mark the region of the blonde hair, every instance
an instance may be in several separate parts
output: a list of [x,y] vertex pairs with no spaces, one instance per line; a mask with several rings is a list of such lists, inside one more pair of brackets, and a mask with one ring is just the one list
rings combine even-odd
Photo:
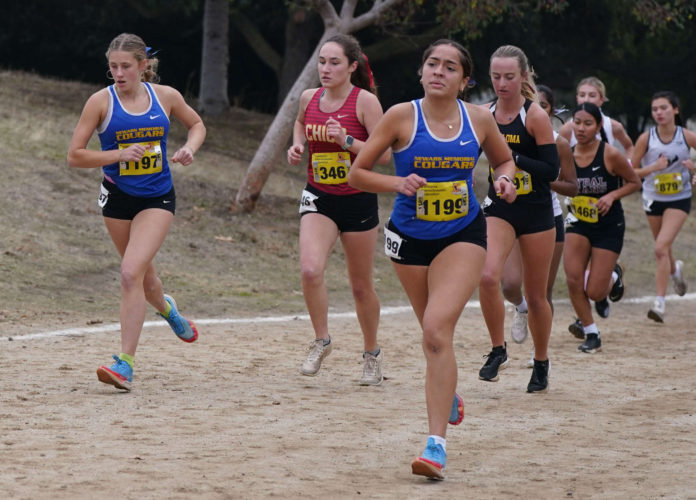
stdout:
[[146,67],[141,76],[143,81],[148,82],[157,83],[160,79],[157,73],[158,59],[147,54],[149,50],[142,38],[134,34],[122,33],[112,40],[105,54],[108,60],[109,54],[113,51],[130,52],[139,63],[145,59],[147,62]]
[[491,56],[490,61],[491,61],[495,58],[513,58],[517,60],[520,70],[524,76],[525,72],[527,76],[523,79],[521,87],[521,93],[525,98],[538,103],[538,95],[536,85],[534,79],[536,75],[534,71],[530,66],[526,55],[519,47],[512,45],[505,45],[498,48]]
[[606,88],[603,82],[598,78],[594,76],[590,76],[583,79],[579,82],[577,86],[577,91],[583,85],[589,85],[595,87],[599,93],[600,96],[603,101],[610,101],[606,95]]

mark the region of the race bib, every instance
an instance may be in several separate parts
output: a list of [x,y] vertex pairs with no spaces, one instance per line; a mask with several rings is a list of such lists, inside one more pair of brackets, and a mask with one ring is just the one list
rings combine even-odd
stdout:
[[103,184],[101,184],[100,187],[100,193],[98,197],[98,206],[103,209],[106,205],[108,201],[109,191],[105,188]]
[[317,212],[317,208],[315,204],[315,200],[318,199],[318,196],[304,189],[301,196],[301,200],[299,208],[299,213],[301,214],[307,212]]
[[682,191],[683,185],[682,174],[677,172],[669,173],[656,174],[654,181],[655,190],[659,194],[667,195],[676,194]]
[[576,196],[572,198],[573,212],[577,219],[589,223],[597,223],[598,219],[597,198],[585,196]]
[[[137,143],[147,148],[139,162],[120,162],[119,175],[148,175],[162,172],[162,168],[163,164],[161,147],[159,141]],[[133,145],[133,143],[127,144],[119,144],[119,150],[125,149]]]
[[396,259],[401,260],[400,251],[403,240],[399,235],[392,231],[388,229],[386,224],[384,228],[385,238],[385,248],[384,246],[385,253],[388,257]]
[[517,169],[513,180],[517,194],[520,195],[524,195],[529,194],[532,190],[532,181],[531,174],[523,170]]
[[418,219],[429,221],[448,221],[463,217],[467,215],[469,206],[468,191],[468,186],[466,181],[453,181],[451,182],[437,182],[429,183],[417,190],[416,197],[416,215]]
[[314,153],[312,156],[312,166],[314,181],[323,184],[342,184],[347,182],[347,175],[351,164],[350,159],[350,153],[346,152],[333,152],[331,153]]

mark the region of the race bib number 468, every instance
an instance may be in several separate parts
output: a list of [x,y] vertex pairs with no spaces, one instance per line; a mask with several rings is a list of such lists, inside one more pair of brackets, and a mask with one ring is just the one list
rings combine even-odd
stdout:
[[[146,150],[139,162],[120,162],[119,175],[148,175],[161,172],[163,163],[162,158],[162,151],[159,141],[154,142],[138,143],[146,148]],[[119,150],[125,149],[133,145],[133,143],[127,144],[119,144]]]
[[597,198],[585,196],[575,196],[572,200],[573,210],[575,217],[579,220],[589,223],[597,223],[598,219]]

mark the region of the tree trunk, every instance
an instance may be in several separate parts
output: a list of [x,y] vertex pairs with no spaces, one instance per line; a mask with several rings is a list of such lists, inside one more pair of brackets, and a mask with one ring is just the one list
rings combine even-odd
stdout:
[[253,210],[263,188],[275,163],[286,160],[282,157],[286,146],[289,134],[292,130],[298,112],[299,98],[304,90],[318,84],[318,78],[316,64],[321,41],[312,55],[285,98],[253,158],[236,196],[235,200],[230,207],[233,212],[249,212]]
[[278,76],[278,89],[277,102],[280,106],[294,83],[312,51],[315,43],[322,33],[321,19],[314,11],[302,7],[298,7],[291,10],[285,28],[285,52]]
[[202,57],[199,101],[198,106],[200,111],[205,114],[214,115],[220,114],[230,106],[227,92],[228,82],[228,69],[229,59],[228,55],[229,33],[229,0],[206,0],[204,9]]
[[358,0],[344,0],[339,16],[329,0],[313,0],[314,7],[321,16],[324,24],[324,33],[297,80],[289,91],[271,125],[255,154],[235,198],[231,205],[232,212],[249,212],[253,210],[274,164],[278,161],[284,161],[281,157],[287,144],[288,137],[291,135],[294,121],[298,111],[299,99],[304,90],[316,84],[318,80],[316,65],[319,50],[325,39],[336,33],[352,33],[375,23],[385,11],[401,0],[373,0],[373,7],[356,18],[352,17]]

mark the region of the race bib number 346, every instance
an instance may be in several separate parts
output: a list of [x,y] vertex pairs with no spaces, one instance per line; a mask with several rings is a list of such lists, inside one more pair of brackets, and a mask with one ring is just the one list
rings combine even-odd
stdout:
[[312,168],[315,182],[323,184],[342,184],[347,182],[347,177],[350,166],[350,153],[346,152],[335,152],[331,153],[314,153],[312,156]]
[[[159,141],[154,142],[138,143],[146,148],[146,150],[139,162],[120,162],[119,175],[147,175],[161,172],[163,163],[162,158],[162,151]],[[123,150],[133,145],[133,142],[128,144],[119,144],[119,149]]]
[[466,181],[443,182],[430,182],[417,190],[416,197],[416,215],[418,219],[430,221],[448,221],[463,217],[467,215],[469,206],[468,187]]

